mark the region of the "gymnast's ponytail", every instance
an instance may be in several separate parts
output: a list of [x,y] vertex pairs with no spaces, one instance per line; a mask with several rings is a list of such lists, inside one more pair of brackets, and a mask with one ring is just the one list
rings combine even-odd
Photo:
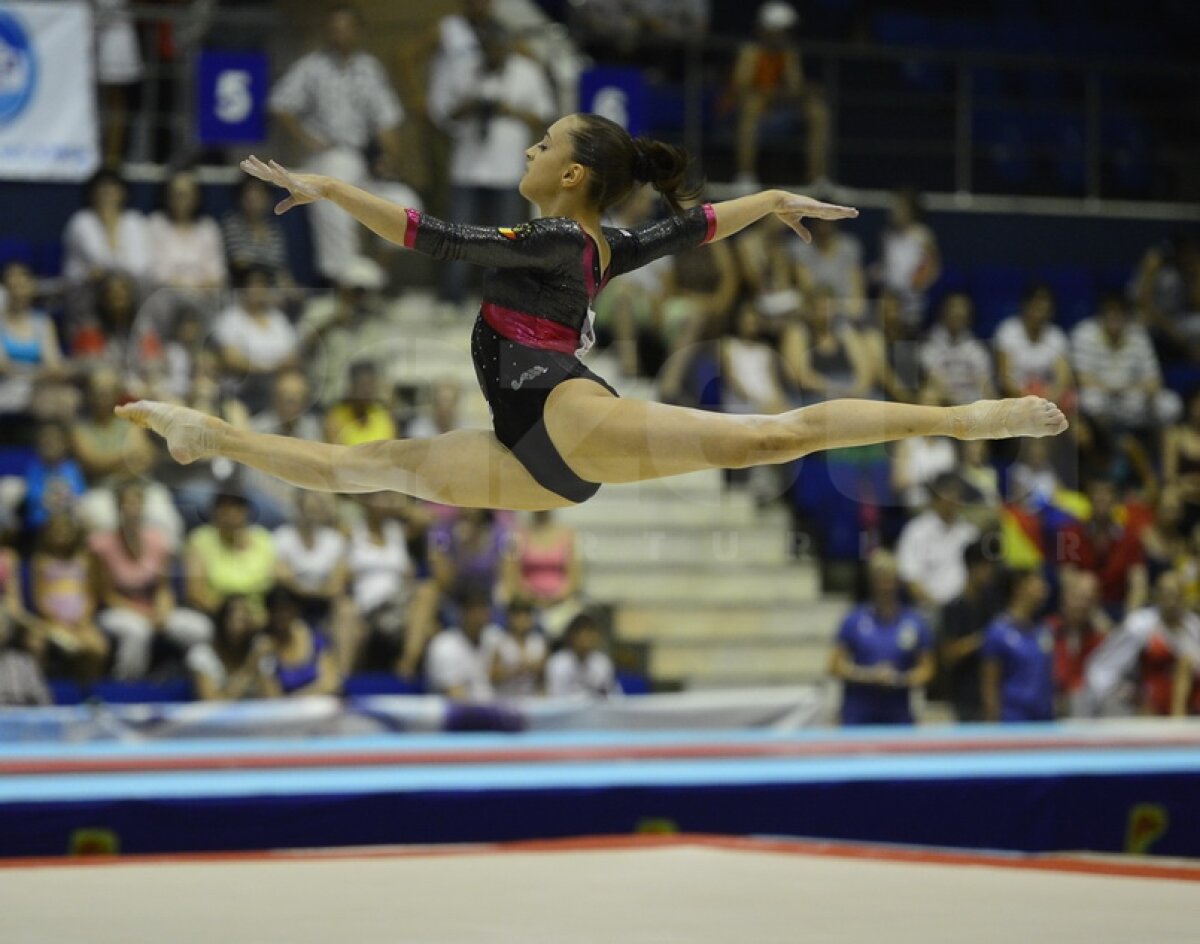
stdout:
[[610,120],[594,114],[578,114],[579,123],[570,133],[574,146],[576,160],[589,169],[588,194],[594,204],[603,212],[626,198],[636,184],[651,184],[675,213],[682,212],[682,203],[698,196],[701,188],[690,182],[691,159],[686,150],[666,143],[644,137],[632,138],[621,126]]

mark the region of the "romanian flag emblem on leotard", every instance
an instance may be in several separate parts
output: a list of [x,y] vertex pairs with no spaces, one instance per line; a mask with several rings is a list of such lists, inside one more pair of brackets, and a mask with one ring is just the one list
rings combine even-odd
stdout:
[[500,227],[498,230],[501,235],[510,240],[516,240],[524,237],[529,229],[528,224],[523,224],[515,227]]

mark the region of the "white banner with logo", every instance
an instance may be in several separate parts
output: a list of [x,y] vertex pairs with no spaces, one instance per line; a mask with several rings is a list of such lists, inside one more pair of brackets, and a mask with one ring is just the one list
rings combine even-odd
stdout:
[[78,180],[88,177],[98,167],[98,138],[93,71],[92,12],[87,2],[0,2],[0,178]]

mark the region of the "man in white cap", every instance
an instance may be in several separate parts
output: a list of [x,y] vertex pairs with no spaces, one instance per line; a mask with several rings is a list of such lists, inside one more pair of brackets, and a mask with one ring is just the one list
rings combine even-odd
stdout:
[[757,37],[741,45],[735,65],[734,86],[738,101],[737,182],[745,186],[756,186],[759,137],[765,123],[770,130],[786,133],[793,130],[796,117],[802,117],[807,129],[808,182],[813,183],[827,180],[829,108],[820,92],[806,83],[799,54],[790,35],[801,20],[792,5],[780,0],[771,0],[760,7],[756,21]]

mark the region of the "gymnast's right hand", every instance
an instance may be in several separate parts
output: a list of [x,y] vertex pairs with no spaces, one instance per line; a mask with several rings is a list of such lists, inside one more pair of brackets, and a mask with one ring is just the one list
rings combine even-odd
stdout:
[[323,198],[330,179],[322,175],[291,172],[273,160],[265,162],[252,155],[240,163],[241,169],[248,174],[266,182],[288,190],[290,195],[279,203],[275,208],[275,212],[278,216],[297,206],[307,204]]

